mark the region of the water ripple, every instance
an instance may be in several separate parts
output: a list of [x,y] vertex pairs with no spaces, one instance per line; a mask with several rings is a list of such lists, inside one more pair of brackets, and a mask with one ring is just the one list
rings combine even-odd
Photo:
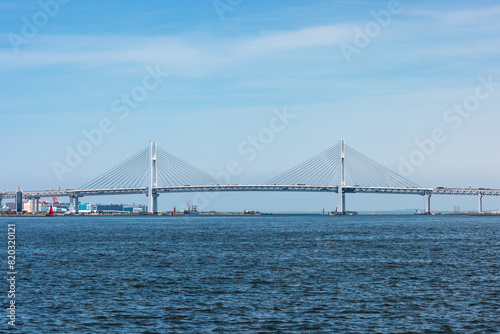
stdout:
[[398,333],[500,333],[500,279],[498,273],[500,258],[500,223],[496,217],[366,217],[262,216],[258,217],[75,217],[16,220],[19,241],[18,332],[26,333]]

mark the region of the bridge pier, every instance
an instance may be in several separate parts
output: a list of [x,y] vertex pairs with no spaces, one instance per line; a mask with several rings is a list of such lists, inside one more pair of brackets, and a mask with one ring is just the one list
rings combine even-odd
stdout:
[[425,212],[426,214],[430,214],[431,212],[430,205],[431,207],[431,194],[426,194],[425,197]]
[[478,213],[481,213],[479,214],[483,213],[483,204],[482,202],[483,198],[483,194],[479,194],[478,196],[479,200],[479,204]]
[[71,196],[70,199],[70,208],[69,206],[70,213],[75,214],[79,214],[79,197],[77,196]]
[[339,168],[338,166],[339,173],[338,196],[338,201],[337,214],[344,215],[346,211],[345,208],[345,193],[344,189],[345,183],[345,143],[343,139],[340,139],[339,146]]
[[38,214],[40,213],[39,208],[39,202],[40,198],[33,198],[33,212],[34,214]]
[[153,214],[158,214],[158,200],[159,194],[155,194],[157,193],[153,194]]
[[157,198],[159,195],[154,192],[153,188],[157,186],[157,145],[150,140],[149,157],[149,176],[148,195],[148,214],[157,214]]
[[[343,189],[341,195],[339,192],[339,203],[337,209],[337,214],[342,215],[346,213],[345,197],[345,193]],[[339,191],[341,191],[340,188]]]

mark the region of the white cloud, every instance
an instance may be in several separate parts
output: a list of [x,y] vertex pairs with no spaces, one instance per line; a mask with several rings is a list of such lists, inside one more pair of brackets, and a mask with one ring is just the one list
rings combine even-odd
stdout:
[[496,6],[494,7],[486,8],[470,10],[461,10],[444,13],[438,16],[444,19],[446,23],[453,25],[474,25],[487,27],[496,26],[500,25],[500,6]]
[[328,25],[308,28],[296,31],[282,32],[270,34],[260,37],[251,39],[239,45],[236,52],[237,55],[256,56],[277,51],[305,48],[309,48],[327,46],[332,46],[338,44],[352,34],[352,29],[345,25]]
[[17,54],[8,49],[0,50],[0,61],[4,68],[9,69],[72,64],[82,66],[104,66],[123,63],[152,64],[167,64],[183,73],[198,72],[204,69],[232,64],[253,59],[265,57],[270,54],[289,50],[333,46],[346,37],[350,31],[344,26],[320,26],[298,30],[264,34],[257,37],[246,37],[238,39],[216,39],[204,36],[189,38],[168,37],[116,36],[55,35],[51,36],[41,36],[39,40],[33,41]]
[[[16,54],[8,48],[0,49],[0,71],[6,71],[26,68],[68,65],[86,68],[105,68],[110,71],[129,71],[133,69],[139,70],[146,64],[157,64],[168,68],[173,75],[194,76],[203,76],[216,72],[223,73],[229,68],[236,66],[243,70],[252,61],[262,61],[282,54],[289,61],[300,51],[314,59],[324,59],[331,56],[333,68],[337,56],[342,56],[337,45],[341,42],[353,42],[355,25],[339,24],[317,26],[288,31],[266,32],[256,36],[244,36],[236,38],[220,38],[205,34],[197,34],[178,36],[137,36],[103,35],[92,36],[84,35],[41,35],[22,48],[20,53]],[[417,62],[421,64],[438,59],[450,59],[459,64],[461,59],[471,60],[471,57],[497,55],[500,51],[500,39],[496,30],[492,33],[484,33],[484,29],[500,24],[500,6],[485,9],[449,11],[445,12],[413,10],[409,9],[406,14],[392,23],[382,35],[373,40],[365,54],[360,56],[356,66],[370,65],[398,67]],[[471,27],[458,29],[456,25],[473,24]],[[463,34],[462,29],[467,30],[467,35]],[[407,19],[415,16],[417,20]]]
[[500,24],[500,5],[491,7],[476,9],[465,9],[450,11],[435,11],[415,9],[409,10],[404,13],[407,15],[421,17],[432,19],[438,22],[443,26],[456,26],[454,27],[469,25],[467,26],[473,25],[476,29],[482,27],[489,28],[498,27]]

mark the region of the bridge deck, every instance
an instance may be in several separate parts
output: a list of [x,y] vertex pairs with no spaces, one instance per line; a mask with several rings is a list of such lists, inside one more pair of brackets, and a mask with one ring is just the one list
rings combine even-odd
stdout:
[[[155,187],[153,192],[158,194],[163,193],[211,192],[252,192],[256,191],[261,192],[331,192],[338,193],[338,186],[304,185],[202,185],[202,186],[190,185],[180,186]],[[437,188],[397,187],[374,187],[352,186],[343,186],[345,193],[403,194],[420,195],[437,195],[500,196],[500,189],[470,188],[447,188],[441,187]],[[23,197],[27,199],[33,198],[54,197],[74,197],[133,194],[147,194],[148,189],[144,187],[132,188],[100,189],[60,190],[28,191],[23,191]],[[15,199],[16,192],[1,192],[0,198],[7,199]]]

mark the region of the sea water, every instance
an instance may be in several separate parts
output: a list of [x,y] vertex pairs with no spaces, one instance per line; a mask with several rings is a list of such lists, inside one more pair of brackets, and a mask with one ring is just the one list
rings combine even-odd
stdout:
[[[500,329],[500,219],[496,217],[442,216],[271,216],[242,217],[150,217],[146,216],[100,217],[1,218],[5,252],[4,271],[7,276],[7,224],[14,224],[16,231],[16,327],[9,326],[4,316],[0,328],[17,333],[357,333],[498,333]],[[6,310],[8,284],[4,284],[3,305]]]

